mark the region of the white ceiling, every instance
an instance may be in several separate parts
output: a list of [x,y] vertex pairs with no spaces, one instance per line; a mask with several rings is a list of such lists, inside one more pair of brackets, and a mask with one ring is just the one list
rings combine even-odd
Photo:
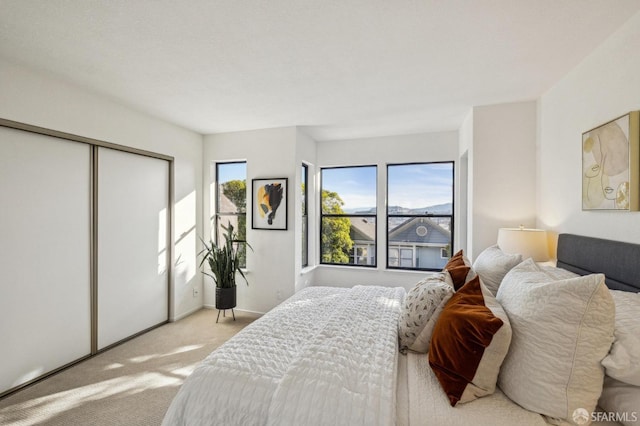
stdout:
[[457,129],[471,106],[536,99],[640,9],[640,0],[183,0],[0,0],[0,57],[33,68],[43,70],[139,110],[204,134],[297,125],[319,140],[339,139]]

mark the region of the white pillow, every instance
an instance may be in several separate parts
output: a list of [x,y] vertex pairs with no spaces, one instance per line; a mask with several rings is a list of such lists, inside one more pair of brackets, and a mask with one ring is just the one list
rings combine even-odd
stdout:
[[420,353],[427,353],[435,324],[445,305],[454,293],[453,283],[450,276],[447,272],[431,274],[419,282],[407,293],[402,311],[398,323],[399,345],[400,352],[405,353],[409,350]]
[[495,296],[504,277],[510,270],[522,261],[522,256],[519,254],[505,254],[496,244],[486,249],[478,255],[473,264],[472,268],[475,272],[482,279],[483,283],[492,293]]
[[[622,291],[610,290],[614,300],[616,309],[615,316],[615,338],[609,354],[603,359],[602,364],[606,370],[607,375],[623,382],[640,387],[640,294]],[[640,405],[637,406],[639,413],[640,411]]]
[[[615,303],[615,320],[614,341],[609,353],[603,360],[602,364],[605,368],[605,374],[620,381],[640,387],[640,316],[640,294],[626,291],[610,290],[612,296]],[[542,266],[542,270],[552,275],[557,279],[563,279],[580,276],[574,273],[560,268]]]
[[560,280],[572,278],[579,277],[580,275],[570,271],[561,268],[550,266],[541,266],[537,263],[543,271],[556,280]]
[[598,404],[608,416],[613,414],[616,418],[615,420],[626,426],[636,426],[640,425],[640,387],[627,384],[605,376],[603,390],[600,398]]
[[540,269],[532,259],[527,259],[506,275],[498,291],[497,299],[509,317],[512,328],[512,343],[501,369],[498,383],[505,395],[524,408],[547,416],[547,420],[555,424],[563,420],[570,422],[574,411],[579,408],[592,412],[595,408],[602,389],[604,371],[601,362],[608,352],[613,340],[614,320],[614,302],[601,274],[596,274],[561,280],[557,280]]

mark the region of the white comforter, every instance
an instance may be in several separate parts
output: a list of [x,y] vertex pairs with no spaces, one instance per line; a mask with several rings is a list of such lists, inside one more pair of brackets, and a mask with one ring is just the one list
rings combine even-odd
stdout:
[[395,409],[397,370],[397,322],[404,289],[396,288],[356,286],[350,289],[314,287],[303,290],[252,324],[207,357],[186,381],[168,410],[162,425],[394,425],[396,417]]
[[542,416],[520,407],[504,395],[498,388],[494,394],[465,404],[458,404],[454,407],[451,406],[436,377],[428,363],[428,355],[410,353],[406,355],[407,359],[409,426],[512,426],[516,425],[529,426],[548,426]]

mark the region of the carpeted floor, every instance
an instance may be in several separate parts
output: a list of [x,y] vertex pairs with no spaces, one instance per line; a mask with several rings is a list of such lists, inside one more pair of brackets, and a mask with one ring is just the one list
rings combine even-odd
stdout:
[[235,323],[229,315],[215,324],[217,310],[203,309],[177,322],[167,324],[61,372],[14,394],[0,400],[0,425],[79,425],[83,426],[94,425],[160,425],[168,406],[186,377],[191,373],[197,364],[213,350],[254,320],[258,316],[237,311]]

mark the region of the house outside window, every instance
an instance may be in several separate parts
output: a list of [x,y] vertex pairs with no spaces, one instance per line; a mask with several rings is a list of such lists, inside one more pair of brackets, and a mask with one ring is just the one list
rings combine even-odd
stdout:
[[234,242],[238,249],[240,262],[242,267],[246,267],[246,162],[229,162],[225,163],[216,163],[216,194],[214,226],[215,226],[215,238],[216,244],[224,244],[224,227],[232,225],[237,233],[238,237]]
[[453,226],[454,162],[433,162],[429,163],[395,164],[387,165],[387,267],[391,269],[440,270],[445,266],[453,246]]
[[320,263],[369,267],[375,267],[377,263],[376,254],[377,210],[377,166],[354,166],[352,167],[333,167],[321,169],[321,196]]
[[442,248],[441,249],[441,258],[449,260],[448,259],[451,257],[450,250],[446,247]]

